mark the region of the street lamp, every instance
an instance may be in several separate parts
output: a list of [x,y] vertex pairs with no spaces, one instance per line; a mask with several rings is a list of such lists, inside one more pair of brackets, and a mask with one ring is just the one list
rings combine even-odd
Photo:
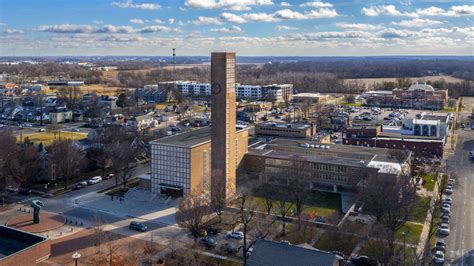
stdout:
[[79,265],[78,264],[78,260],[81,256],[81,254],[77,252],[75,252],[72,256],[72,257],[75,261],[75,266]]

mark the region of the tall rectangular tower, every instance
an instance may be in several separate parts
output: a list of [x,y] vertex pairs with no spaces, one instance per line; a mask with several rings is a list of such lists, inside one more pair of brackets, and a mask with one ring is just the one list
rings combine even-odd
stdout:
[[226,53],[212,53],[211,58],[211,88],[212,92],[211,101],[211,178],[211,193],[213,199],[231,196],[235,190],[237,156],[236,127],[236,104],[235,81],[235,53]]

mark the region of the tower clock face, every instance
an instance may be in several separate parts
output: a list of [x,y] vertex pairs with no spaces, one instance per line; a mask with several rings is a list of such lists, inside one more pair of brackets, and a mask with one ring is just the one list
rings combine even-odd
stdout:
[[220,93],[222,89],[220,84],[218,83],[213,83],[211,86],[211,90],[213,94],[218,94]]

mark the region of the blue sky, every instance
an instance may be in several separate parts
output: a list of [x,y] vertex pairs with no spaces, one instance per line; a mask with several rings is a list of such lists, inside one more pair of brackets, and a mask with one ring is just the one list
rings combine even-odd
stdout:
[[317,56],[376,55],[474,55],[474,4],[472,0],[451,1],[447,0],[355,1],[332,0],[328,1],[296,0],[139,0],[0,0],[0,55],[152,55],[169,55],[172,47],[176,48],[178,55],[207,55],[212,51],[235,51],[240,55],[313,55]]

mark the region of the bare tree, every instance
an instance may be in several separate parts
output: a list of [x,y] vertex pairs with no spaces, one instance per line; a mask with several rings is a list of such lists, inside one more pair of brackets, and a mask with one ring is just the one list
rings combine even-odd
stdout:
[[84,154],[81,150],[77,148],[72,140],[65,140],[61,141],[54,141],[49,148],[50,159],[54,176],[58,177],[63,178],[64,182],[65,189],[67,189],[69,180],[77,175],[81,169],[83,164]]
[[257,195],[262,198],[262,204],[264,208],[267,215],[270,215],[272,210],[275,206],[274,207],[275,197],[275,191],[276,193],[274,186],[265,182],[261,182],[256,188],[254,192]]
[[344,101],[349,104],[351,104],[355,103],[355,96],[352,94],[348,94],[344,95]]
[[112,266],[118,263],[118,259],[117,254],[119,250],[120,246],[115,242],[118,240],[118,236],[115,234],[110,232],[106,232],[105,235],[105,241],[106,249],[109,265]]
[[[301,215],[303,212],[306,205],[311,194],[309,187],[308,182],[305,182],[304,173],[297,169],[301,169],[299,166],[288,172],[289,176],[289,183],[287,187],[286,186],[286,191],[288,191],[294,205],[294,210],[296,215],[298,219],[298,225],[300,229],[301,223]],[[305,162],[298,161],[294,162],[298,164],[302,164]]]
[[285,235],[286,233],[286,220],[287,218],[291,213],[293,209],[293,203],[289,201],[284,198],[281,198],[278,202],[279,215],[280,215],[282,226],[281,235]]
[[209,202],[206,198],[199,195],[187,195],[187,196],[179,200],[177,207],[176,214],[176,219],[179,225],[187,230],[193,236],[195,244],[198,238],[202,233],[208,226],[212,218],[210,214],[211,210],[209,206]]
[[102,216],[98,215],[94,215],[93,220],[94,221],[93,226],[93,238],[95,242],[94,245],[97,246],[99,254],[100,252],[101,254],[101,247],[105,240],[104,224],[104,222]]
[[114,172],[117,178],[119,178],[124,188],[126,188],[127,183],[133,176],[132,170],[135,165],[131,162],[134,162],[136,153],[132,145],[127,142],[123,142],[119,143],[117,142],[108,146],[108,151],[111,156],[110,165]]
[[364,211],[368,214],[372,215],[376,218],[376,222],[380,223],[387,231],[387,237],[386,237],[392,256],[394,251],[395,234],[406,222],[409,218],[416,201],[416,191],[409,178],[410,177],[402,176],[397,180],[382,176],[369,177],[361,190],[361,198],[364,203]]
[[74,87],[68,86],[69,87],[65,87],[58,89],[57,94],[58,98],[63,101],[66,105],[66,107],[72,110],[76,110],[78,108],[81,96],[80,90],[78,87]]
[[228,195],[233,191],[235,191],[230,183],[231,182],[226,182],[225,176],[224,178],[222,171],[217,170],[212,173],[221,178],[213,178],[212,184],[206,186],[208,190],[212,189],[212,193],[210,190],[210,206],[218,218],[218,222],[221,223],[222,221],[222,214],[228,205],[230,200],[234,198],[234,195]]
[[46,125],[46,128],[48,132],[53,134],[55,141],[56,139],[56,137],[59,132],[59,128],[60,129],[58,125],[54,123],[53,123]]

